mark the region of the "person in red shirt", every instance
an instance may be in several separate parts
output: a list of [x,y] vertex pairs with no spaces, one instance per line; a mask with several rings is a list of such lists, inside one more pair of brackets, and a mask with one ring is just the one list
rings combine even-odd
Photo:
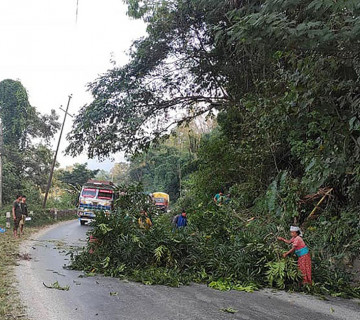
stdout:
[[303,284],[312,284],[311,273],[311,259],[310,255],[309,250],[302,238],[302,234],[299,227],[291,226],[290,231],[292,238],[289,240],[279,237],[277,239],[284,242],[288,244],[292,244],[292,249],[282,255],[284,258],[290,254],[294,252],[298,257],[298,267],[301,272],[303,276]]

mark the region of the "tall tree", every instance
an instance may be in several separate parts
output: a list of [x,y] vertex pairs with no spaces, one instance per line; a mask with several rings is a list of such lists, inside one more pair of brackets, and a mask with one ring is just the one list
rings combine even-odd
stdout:
[[171,199],[177,199],[179,196],[179,185],[180,181],[179,172],[180,160],[181,162],[180,152],[175,148],[162,145],[163,146],[151,148],[145,153],[140,154],[134,157],[131,162],[129,175],[131,181],[142,182],[146,191],[151,192],[159,191],[168,193]]
[[123,162],[118,162],[120,163],[115,163],[113,167],[110,171],[111,178],[113,182],[119,184],[123,184],[129,181],[129,163]]
[[55,110],[51,110],[50,115],[41,115],[36,109],[36,108],[30,105],[27,92],[20,82],[8,79],[0,82],[0,116],[3,123],[4,137],[4,145],[11,145],[15,148],[22,150],[31,144],[31,139],[37,138],[41,138],[48,142],[54,135],[59,128],[58,117],[55,112]]
[[81,186],[89,180],[92,179],[98,174],[99,170],[91,170],[87,168],[87,163],[81,164],[76,163],[70,170],[66,170],[62,169],[58,170],[58,180],[59,180],[70,185],[77,186]]
[[[43,115],[38,112],[35,107],[30,105],[27,92],[20,82],[8,79],[0,82],[0,117],[3,124],[4,148],[3,152],[4,158],[4,202],[10,201],[16,194],[23,192],[26,184],[34,185],[40,189],[44,187],[46,179],[49,173],[52,154],[49,147],[50,141],[60,126],[57,121],[58,117],[53,109],[49,115]],[[32,143],[36,140],[37,144]]]
[[353,77],[358,69],[359,2],[355,0],[324,1],[320,0],[285,1],[259,0],[244,1],[194,0],[161,1],[149,0],[128,0],[130,16],[144,19],[148,24],[148,36],[135,42],[130,55],[131,61],[123,67],[115,67],[88,86],[94,97],[92,104],[83,107],[74,122],[73,131],[69,134],[70,145],[67,151],[76,154],[86,149],[90,156],[103,156],[119,150],[133,151],[146,147],[160,136],[166,134],[173,125],[214,109],[224,110],[232,106],[242,108],[244,95],[251,93],[259,93],[265,82],[273,80],[281,72],[289,79],[310,62],[321,68],[321,62],[335,66],[331,77],[335,79],[341,73]]
[[[219,72],[219,58],[215,55],[213,45],[213,30],[207,26],[217,21],[230,7],[226,5],[223,9],[214,1],[134,1],[129,1],[129,14],[134,17],[142,17],[149,23],[148,32],[149,36],[134,43],[130,63],[122,68],[115,68],[90,85],[94,100],[91,104],[82,108],[74,123],[73,131],[68,135],[71,142],[68,152],[75,154],[87,148],[89,156],[102,156],[118,150],[135,151],[147,146],[153,141],[165,134],[177,123],[183,123],[204,113],[211,112],[213,108],[223,108],[230,98],[225,87],[227,81]],[[213,11],[220,10],[219,14]]]
[[104,181],[111,181],[111,176],[110,172],[106,171],[107,170],[100,169],[94,178],[97,180]]

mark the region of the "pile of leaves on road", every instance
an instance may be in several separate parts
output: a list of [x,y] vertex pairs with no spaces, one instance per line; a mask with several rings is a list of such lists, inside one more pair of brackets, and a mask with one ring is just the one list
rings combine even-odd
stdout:
[[[119,198],[117,213],[112,215],[98,214],[90,234],[96,241],[88,242],[88,246],[83,252],[72,256],[72,268],[99,273],[110,276],[139,281],[145,284],[158,284],[177,286],[191,282],[206,283],[213,288],[221,290],[237,290],[250,292],[264,286],[282,289],[298,290],[301,278],[294,258],[282,258],[282,254],[287,248],[276,241],[277,235],[286,236],[288,232],[288,224],[269,215],[260,215],[249,217],[249,212],[237,212],[235,204],[220,207],[210,204],[188,213],[189,222],[188,227],[175,231],[171,223],[172,214],[157,214],[137,187],[130,187],[123,196]],[[349,255],[349,249],[358,250],[355,244],[347,247],[342,245],[345,241],[354,240],[359,238],[351,213],[348,213],[346,227],[334,218],[330,224],[325,215],[308,227],[305,238],[310,247],[313,260],[314,287],[305,289],[315,293],[360,297],[360,287],[350,287],[351,275],[345,271],[344,255]],[[140,228],[137,221],[140,212],[144,207],[152,214],[153,226],[148,230]],[[336,237],[336,241],[329,241],[330,237]],[[353,239],[348,238],[354,232]]]

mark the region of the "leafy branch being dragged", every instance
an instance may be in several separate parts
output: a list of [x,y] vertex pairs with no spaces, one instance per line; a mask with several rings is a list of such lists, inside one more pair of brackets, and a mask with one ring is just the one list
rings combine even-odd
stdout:
[[57,281],[50,285],[46,285],[43,281],[43,285],[47,288],[51,289],[55,289],[65,291],[69,291],[70,287],[69,285],[64,286],[60,286],[60,285]]

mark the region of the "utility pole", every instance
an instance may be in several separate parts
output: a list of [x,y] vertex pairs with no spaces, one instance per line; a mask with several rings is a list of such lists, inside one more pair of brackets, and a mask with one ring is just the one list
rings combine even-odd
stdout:
[[76,24],[78,20],[78,14],[79,0],[77,0],[76,9]]
[[61,110],[65,112],[65,114],[61,129],[57,147],[54,157],[47,186],[43,204],[43,208],[45,209],[48,195],[51,185],[53,174],[56,162],[56,160],[60,144],[64,127],[67,115],[72,116],[72,115],[68,113],[69,105],[70,105],[70,101],[72,97],[71,93],[68,97],[68,101],[67,105],[66,110],[65,110],[60,107]]
[[3,131],[2,122],[0,119],[0,208],[2,208],[2,204],[3,184],[2,166],[3,148]]

